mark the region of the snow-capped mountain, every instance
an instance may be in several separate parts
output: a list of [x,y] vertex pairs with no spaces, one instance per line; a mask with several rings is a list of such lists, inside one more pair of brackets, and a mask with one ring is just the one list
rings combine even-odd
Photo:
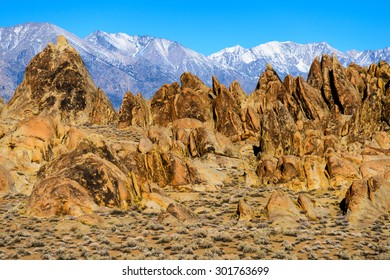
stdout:
[[328,54],[335,53],[342,64],[346,66],[352,61],[362,65],[366,65],[383,60],[390,61],[390,48],[374,51],[367,51],[361,52],[355,51],[341,52],[325,43],[299,44],[291,42],[271,42],[248,49],[238,46],[227,48],[207,57],[170,40],[146,36],[132,36],[122,33],[111,34],[101,31],[97,31],[84,38],[80,38],[73,34],[61,28],[49,23],[29,23],[10,27],[0,28],[0,96],[7,100],[12,96],[15,89],[21,81],[28,62],[50,42],[56,42],[58,35],[64,35],[68,40],[79,52],[97,86],[101,87],[109,96],[117,109],[125,92],[130,90],[134,93],[139,91],[147,98],[151,97],[161,85],[179,80],[180,75],[185,71],[189,71],[198,76],[207,84],[211,85],[211,76],[215,75],[223,83],[228,86],[234,80],[239,81],[248,93],[254,89],[261,73],[269,62],[282,78],[286,74],[306,76],[312,62],[314,58],[324,53]]
[[226,67],[230,67],[235,69],[242,74],[250,76],[258,74],[258,69],[264,69],[267,63],[271,63],[273,67],[278,73],[282,77],[288,74],[295,76],[300,75],[306,77],[310,69],[311,64],[315,57],[325,54],[331,55],[333,53],[337,56],[340,62],[345,66],[353,62],[363,66],[383,60],[389,61],[390,56],[390,48],[376,51],[366,51],[362,52],[354,51],[342,52],[332,47],[324,42],[320,43],[302,44],[291,42],[270,42],[248,49],[238,46],[227,48],[209,56],[210,59]]

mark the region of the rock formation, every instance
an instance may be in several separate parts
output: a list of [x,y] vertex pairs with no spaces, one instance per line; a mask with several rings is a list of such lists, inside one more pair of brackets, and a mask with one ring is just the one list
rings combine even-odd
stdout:
[[358,226],[365,226],[370,224],[381,215],[388,213],[390,209],[390,203],[389,199],[390,191],[390,183],[389,179],[382,176],[377,176],[367,179],[355,180],[346,193],[344,198],[340,205],[343,212],[347,214],[349,221]]
[[300,216],[300,214],[297,206],[291,199],[287,194],[280,190],[275,190],[272,194],[266,206],[266,208],[269,220],[279,224],[288,226],[292,227],[295,226]]
[[68,44],[67,40],[63,36],[59,36],[58,41],[56,45],[50,43],[45,49],[32,59],[26,69],[23,81],[18,87],[14,95],[9,102],[3,112],[4,117],[17,119],[21,119],[33,116],[59,116],[63,123],[75,125],[86,124],[108,124],[116,120],[116,113],[107,97],[102,90],[96,87],[91,78],[84,64],[76,50]]
[[103,142],[93,142],[85,138],[74,151],[63,155],[57,158],[41,168],[38,173],[38,179],[35,185],[28,204],[29,214],[33,215],[42,216],[58,214],[68,214],[72,215],[92,212],[96,206],[103,206],[123,208],[126,209],[130,203],[141,200],[142,196],[141,191],[134,178],[128,176],[130,172],[126,168],[123,164]]
[[175,120],[183,118],[191,118],[196,119],[204,123],[208,123],[212,127],[213,114],[212,111],[212,100],[209,94],[211,90],[206,86],[195,76],[187,72],[181,76],[181,86],[176,82],[170,85],[165,85],[158,90],[151,100],[151,109],[152,121],[154,125],[165,126],[172,124]]
[[127,92],[124,97],[121,107],[119,111],[118,120],[118,127],[123,128],[131,126],[137,126],[145,128],[150,125],[150,110],[146,100],[139,94],[134,96],[131,92]]
[[[246,223],[236,225],[245,232],[247,226],[256,232],[263,227],[304,228],[313,223],[321,223],[321,228],[327,226],[323,219],[332,219],[343,213],[346,224],[370,224],[387,215],[389,210],[390,150],[390,66],[383,62],[364,68],[353,64],[346,68],[342,67],[335,56],[324,56],[313,61],[307,81],[300,77],[286,76],[282,82],[270,64],[260,76],[256,89],[248,97],[237,82],[233,82],[228,89],[212,76],[212,88],[207,87],[199,78],[187,72],[183,74],[178,82],[162,86],[149,102],[139,94],[126,93],[118,117],[104,93],[94,85],[80,57],[64,38],[60,37],[56,46],[51,44],[30,62],[22,83],[11,100],[3,109],[0,121],[0,200],[12,199],[15,192],[23,195],[27,204],[23,211],[31,216],[45,217],[69,215],[75,217],[78,223],[108,226],[105,215],[145,215],[153,217],[148,231],[197,221],[201,227],[213,224],[214,229],[222,229],[235,218]],[[207,238],[203,247],[209,248],[211,240],[218,241],[229,240],[230,236],[200,230],[195,234]],[[257,240],[261,237],[257,232],[249,237]],[[248,256],[251,249],[239,245]],[[192,227],[183,227],[180,232],[192,231]],[[212,212],[221,206],[224,211]],[[344,196],[339,209],[335,207]],[[217,253],[213,248],[206,254]],[[180,248],[179,243],[168,246]],[[323,203],[329,196],[333,200]],[[160,239],[165,243],[170,237]]]
[[249,221],[254,218],[254,213],[251,207],[244,199],[240,199],[238,204],[237,206],[237,210],[236,212],[239,218],[238,220],[241,221]]
[[10,173],[4,166],[0,165],[0,195],[4,195],[13,192],[15,192],[15,183]]
[[[383,62],[366,69],[353,65],[346,69],[342,67],[335,56],[323,55],[321,62],[317,59],[313,62],[306,83],[301,77],[295,78],[287,76],[282,83],[270,65],[261,76],[256,91],[251,94],[251,99],[257,98],[257,104],[260,114],[260,160],[257,172],[264,182],[284,183],[297,190],[297,183],[301,184],[301,189],[325,188],[338,185],[349,186],[353,180],[361,178],[359,167],[363,159],[358,159],[361,152],[358,147],[371,139],[377,134],[389,130],[389,126],[386,121],[387,112],[386,85],[388,81],[388,64]],[[285,164],[285,159],[294,159],[294,163]],[[343,159],[347,155],[348,159]]]

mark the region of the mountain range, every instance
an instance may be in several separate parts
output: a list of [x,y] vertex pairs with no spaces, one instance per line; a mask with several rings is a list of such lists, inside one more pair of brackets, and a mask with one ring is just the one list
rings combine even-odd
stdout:
[[108,33],[101,31],[97,31],[83,38],[50,23],[28,23],[15,26],[0,28],[0,94],[7,102],[13,94],[18,84],[22,81],[25,69],[30,60],[50,42],[56,42],[58,35],[64,35],[80,54],[90,73],[96,85],[105,91],[116,108],[119,107],[126,91],[139,92],[146,98],[151,98],[161,85],[178,81],[181,74],[188,71],[196,75],[208,85],[212,83],[212,74],[227,86],[236,79],[248,93],[253,91],[260,75],[269,62],[278,74],[282,77],[288,74],[295,76],[299,75],[306,77],[313,59],[317,56],[334,53],[345,67],[352,62],[363,66],[383,60],[390,62],[390,47],[381,50],[355,51],[342,52],[325,43],[300,44],[292,42],[271,42],[248,49],[238,46],[227,48],[213,54],[206,56],[183,46],[177,42],[165,39],[148,36],[133,36],[123,33]]

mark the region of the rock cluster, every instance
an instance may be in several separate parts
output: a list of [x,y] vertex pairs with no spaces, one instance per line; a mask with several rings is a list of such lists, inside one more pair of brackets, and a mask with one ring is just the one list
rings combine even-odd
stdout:
[[389,67],[387,63],[381,62],[377,65],[372,65],[368,68],[362,68],[356,65],[352,65],[345,69],[340,64],[335,56],[323,55],[321,62],[318,58],[312,63],[307,82],[300,77],[294,78],[288,75],[282,82],[270,65],[261,76],[256,91],[251,94],[256,97],[261,112],[260,131],[260,160],[257,172],[264,183],[284,184],[295,190],[306,190],[342,186],[347,187],[356,179],[361,179],[364,174],[364,166],[370,159],[362,154],[365,146],[372,147],[379,145],[376,140],[371,141],[378,138],[381,143],[386,142],[389,135],[388,108],[389,80]]
[[181,76],[181,86],[176,82],[170,85],[165,85],[158,90],[151,100],[151,106],[152,124],[159,126],[171,126],[175,121],[183,119],[193,119],[198,121],[205,127],[216,131],[224,135],[234,141],[244,140],[250,137],[255,137],[257,134],[259,116],[252,103],[248,102],[248,97],[237,82],[233,82],[229,90],[218,81],[216,77],[212,77],[213,83],[213,87],[209,88],[195,76],[187,72]]
[[[323,190],[339,192],[340,197],[345,196],[340,206],[351,222],[367,220],[389,212],[390,148],[390,66],[383,62],[364,68],[353,64],[346,68],[342,67],[336,57],[325,55],[313,61],[307,81],[300,77],[286,76],[282,82],[270,64],[261,75],[255,91],[248,96],[237,82],[233,82],[228,89],[212,76],[212,88],[207,87],[199,78],[187,72],[183,74],[178,82],[162,86],[149,102],[139,94],[126,93],[118,115],[105,94],[95,86],[78,53],[69,45],[64,37],[59,37],[57,45],[50,44],[30,62],[22,82],[7,106],[0,100],[1,123],[0,128],[0,193],[20,192],[29,195],[27,213],[36,216],[70,215],[89,218],[91,213],[106,207],[127,210],[131,204],[152,211],[162,211],[162,220],[173,219],[177,222],[197,221],[198,217],[189,209],[169,197],[163,189],[179,191],[218,191],[227,181],[235,183],[222,170],[233,164],[238,175],[244,178],[246,187],[264,185],[288,188],[295,191]],[[291,226],[304,219],[320,219],[325,212],[314,200],[301,193],[295,202],[284,192],[278,189],[271,195],[265,208],[269,220],[278,224]],[[241,222],[255,219],[255,210],[242,198],[237,205],[237,214]],[[106,140],[99,134],[99,128],[105,131]],[[256,177],[252,166],[257,166]]]

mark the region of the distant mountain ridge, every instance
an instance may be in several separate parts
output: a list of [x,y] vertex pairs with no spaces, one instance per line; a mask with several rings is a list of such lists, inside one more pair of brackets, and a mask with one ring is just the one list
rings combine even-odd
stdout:
[[183,72],[188,71],[196,75],[208,85],[212,82],[211,78],[214,74],[222,83],[228,86],[232,81],[237,80],[248,94],[253,91],[260,75],[269,62],[281,77],[289,74],[306,76],[313,60],[317,56],[334,53],[345,67],[352,62],[365,66],[383,60],[390,62],[390,48],[372,51],[355,51],[341,52],[325,43],[299,44],[291,42],[271,42],[248,49],[238,46],[224,49],[216,53],[206,56],[183,46],[177,42],[149,36],[131,36],[124,33],[111,34],[99,30],[82,39],[59,27],[49,23],[29,23],[11,27],[0,28],[0,95],[7,101],[12,96],[17,86],[21,82],[26,67],[30,60],[50,42],[56,42],[58,35],[64,35],[80,54],[90,73],[96,85],[104,90],[110,98],[117,109],[126,91],[130,90],[134,93],[140,92],[149,99],[161,85],[178,81],[180,76]]

